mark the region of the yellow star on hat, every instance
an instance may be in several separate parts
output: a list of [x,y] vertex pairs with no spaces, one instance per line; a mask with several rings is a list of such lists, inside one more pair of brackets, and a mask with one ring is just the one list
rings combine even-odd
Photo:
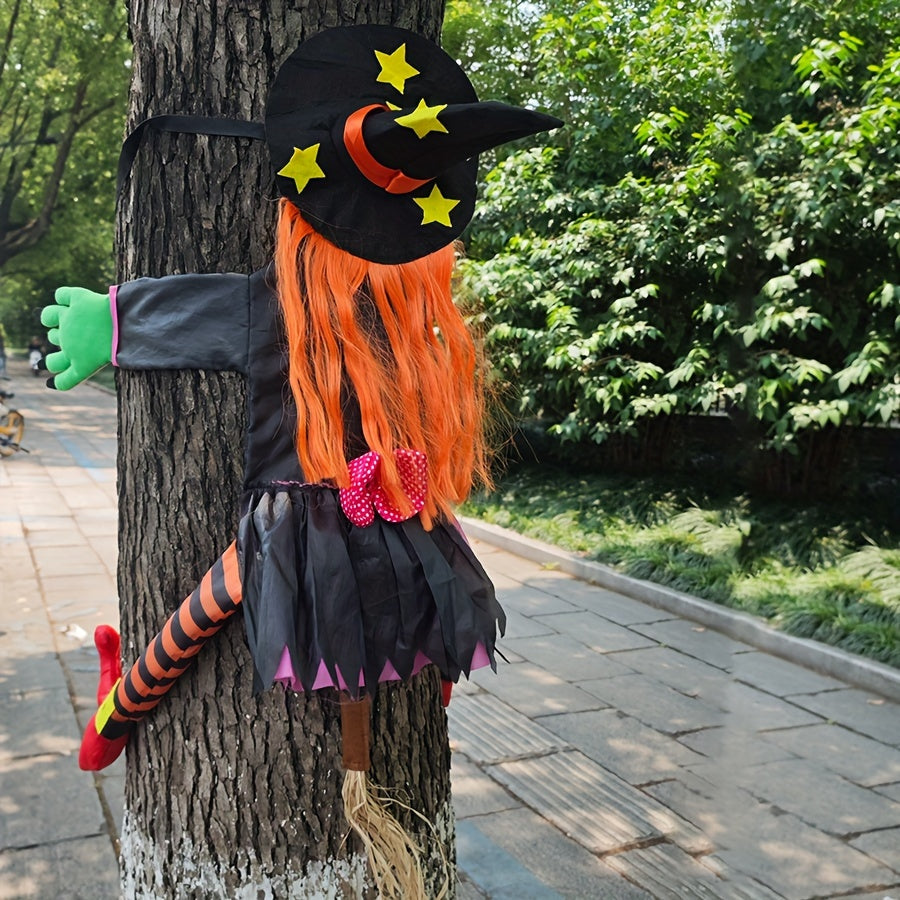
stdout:
[[389,84],[402,94],[405,88],[405,81],[421,73],[406,62],[406,44],[402,43],[394,52],[390,54],[375,50],[375,55],[381,67],[381,70],[375,81]]
[[417,137],[421,139],[431,132],[438,132],[449,133],[448,130],[438,118],[439,113],[446,108],[446,104],[433,106],[428,106],[422,98],[418,105],[412,112],[397,118],[396,122],[402,126],[410,128],[414,131]]
[[417,205],[423,210],[422,226],[433,222],[451,227],[450,213],[460,201],[446,198],[442,195],[438,186],[434,185],[428,197],[412,198]]
[[286,177],[291,178],[295,181],[297,193],[301,193],[312,178],[324,178],[325,174],[317,163],[316,159],[320,144],[316,143],[305,149],[295,147],[290,161],[276,174]]

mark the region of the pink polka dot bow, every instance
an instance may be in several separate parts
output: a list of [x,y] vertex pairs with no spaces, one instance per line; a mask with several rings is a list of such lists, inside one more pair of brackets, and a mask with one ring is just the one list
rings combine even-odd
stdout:
[[412,507],[412,512],[406,514],[390,502],[381,485],[381,457],[377,452],[371,451],[348,462],[351,486],[339,490],[340,502],[343,510],[352,523],[360,527],[365,527],[373,524],[376,510],[385,521],[397,523],[416,515],[424,506],[427,487],[427,462],[425,453],[417,450],[398,449],[394,452],[402,489]]

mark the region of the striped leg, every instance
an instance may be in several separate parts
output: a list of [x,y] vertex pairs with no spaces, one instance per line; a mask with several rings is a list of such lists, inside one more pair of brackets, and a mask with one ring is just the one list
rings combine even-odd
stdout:
[[200,584],[168,619],[162,629],[151,641],[139,659],[124,676],[115,683],[91,720],[83,738],[79,762],[82,769],[95,770],[104,768],[117,758],[136,724],[161,701],[206,642],[219,631],[236,611],[243,598],[235,546],[233,542],[206,574]]

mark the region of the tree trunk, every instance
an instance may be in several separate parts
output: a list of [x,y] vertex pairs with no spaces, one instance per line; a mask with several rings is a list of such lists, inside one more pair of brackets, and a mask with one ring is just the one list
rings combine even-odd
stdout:
[[[279,689],[252,697],[250,660],[239,615],[203,650],[191,670],[133,736],[127,751],[126,806],[122,837],[121,869],[125,897],[360,897],[372,894],[359,844],[347,835],[342,805],[339,714],[335,696],[297,694]],[[125,663],[129,664],[235,536],[246,412],[244,378],[229,372],[119,372],[119,587]],[[156,113],[187,113],[262,120],[267,90],[279,64],[302,39],[327,26],[375,22],[403,26],[436,39],[444,9],[441,0],[310,0],[267,0],[252,4],[214,0],[162,6],[149,0],[130,0],[130,26],[135,49],[129,125]],[[118,222],[118,281],[183,272],[252,272],[271,259],[276,193],[264,146],[241,138],[147,135],[120,203]],[[430,669],[405,686],[382,686],[374,703],[372,780],[396,790],[434,825],[451,866],[454,852],[446,719],[439,703],[439,679]],[[440,851],[432,845],[425,880],[433,889],[439,870]],[[397,816],[426,844],[418,819]]]

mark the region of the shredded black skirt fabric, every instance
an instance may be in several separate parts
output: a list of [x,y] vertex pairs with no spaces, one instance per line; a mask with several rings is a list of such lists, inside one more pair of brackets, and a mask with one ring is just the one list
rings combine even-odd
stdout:
[[285,646],[289,652],[295,675],[305,690],[312,690],[323,662],[334,684],[345,683],[352,696],[374,692],[386,666],[392,666],[402,680],[410,677],[421,654],[438,667],[443,678],[456,683],[461,673],[469,674],[474,658],[482,648],[494,670],[497,629],[503,635],[506,621],[489,578],[454,524],[438,521],[426,532],[417,516],[397,525],[377,517],[371,526],[355,527],[341,511],[337,490],[321,485],[293,485],[254,490],[244,497],[246,510],[239,525],[237,546],[244,594],[243,604],[248,641],[254,663],[254,688],[258,691],[272,686]]

